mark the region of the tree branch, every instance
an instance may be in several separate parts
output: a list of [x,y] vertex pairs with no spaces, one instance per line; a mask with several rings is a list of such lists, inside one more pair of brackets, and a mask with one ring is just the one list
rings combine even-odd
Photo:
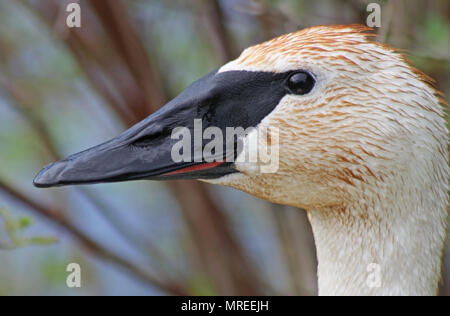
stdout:
[[224,63],[229,61],[235,57],[234,48],[227,34],[225,24],[225,19],[219,3],[217,0],[196,0],[197,10],[205,24],[205,30],[206,30],[210,40],[221,63]]
[[94,240],[88,237],[61,214],[65,214],[61,210],[47,207],[32,200],[23,194],[9,186],[4,181],[0,179],[0,190],[2,191],[15,201],[21,203],[34,212],[60,227],[67,232],[80,243],[81,246],[88,251],[103,260],[111,262],[133,276],[150,284],[156,288],[166,293],[176,295],[186,295],[186,292],[179,286],[173,283],[163,282],[156,277],[151,275],[143,269],[115,254],[98,243]]

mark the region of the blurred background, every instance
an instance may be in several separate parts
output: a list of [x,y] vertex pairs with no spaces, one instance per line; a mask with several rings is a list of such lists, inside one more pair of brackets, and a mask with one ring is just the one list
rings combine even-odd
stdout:
[[[259,0],[93,0],[72,1],[52,0],[0,0],[0,295],[156,295],[179,294],[204,295],[258,295],[262,294],[313,295],[317,294],[315,253],[312,234],[304,211],[268,203],[235,190],[193,182],[139,182],[40,190],[31,185],[33,177],[47,163],[109,139],[153,112],[195,80],[226,62],[237,57],[242,49],[280,34],[319,24],[366,23],[368,2],[378,2],[382,9],[382,25],[377,31],[379,40],[404,49],[415,65],[436,80],[437,87],[448,96],[450,92],[450,0],[345,1]],[[82,267],[82,288],[71,289],[66,286],[66,266],[74,261]],[[66,26],[66,8],[69,1],[81,4],[82,27],[70,29]],[[450,262],[447,250],[441,294],[450,295]]]

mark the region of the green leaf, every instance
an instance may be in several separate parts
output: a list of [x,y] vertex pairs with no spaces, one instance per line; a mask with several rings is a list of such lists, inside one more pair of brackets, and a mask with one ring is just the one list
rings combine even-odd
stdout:
[[32,245],[50,245],[59,242],[59,239],[55,237],[32,237],[27,239],[29,244]]
[[22,230],[27,228],[31,226],[33,224],[33,220],[31,218],[27,217],[21,217],[17,220],[18,228]]
[[4,209],[0,209],[0,218],[2,218],[4,222],[4,226],[5,230],[8,234],[9,235],[13,233],[16,229],[16,223],[13,217],[9,212]]
[[59,241],[58,239],[53,237],[39,236],[31,237],[27,237],[23,235],[25,229],[29,227],[33,224],[33,220],[30,217],[22,216],[16,219],[11,213],[4,209],[0,209],[0,219],[3,219],[4,225],[4,229],[8,237],[8,241],[0,241],[0,249],[13,249],[26,246],[33,245],[39,245],[41,246],[53,244]]

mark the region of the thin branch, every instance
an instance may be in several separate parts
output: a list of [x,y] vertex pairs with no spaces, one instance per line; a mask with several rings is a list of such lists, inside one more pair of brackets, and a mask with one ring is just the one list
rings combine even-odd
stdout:
[[138,119],[130,109],[122,104],[122,102],[116,97],[108,86],[106,80],[99,76],[99,66],[90,58],[87,55],[83,50],[84,45],[86,45],[85,40],[81,35],[74,31],[73,31],[71,36],[66,37],[65,42],[75,57],[80,67],[84,72],[88,81],[99,96],[103,98],[106,102],[113,110],[121,120],[125,122],[125,124],[130,125],[134,124]]
[[174,271],[176,271],[171,263],[155,244],[146,238],[145,238],[137,232],[130,230],[128,226],[114,215],[113,212],[107,211],[111,208],[101,199],[91,191],[83,188],[79,188],[79,191],[84,194],[87,199],[99,210],[104,219],[108,221],[115,230],[125,237],[129,244],[141,250],[145,250],[144,253],[154,261],[156,261],[156,266],[159,274],[163,274],[165,277],[168,276],[174,277]]
[[[34,133],[41,141],[48,153],[54,158],[58,157],[57,151],[50,138],[50,136],[44,124],[33,114],[28,106],[15,106],[14,109],[32,126]],[[5,79],[0,73],[0,84],[13,99],[17,100],[20,104],[24,105],[30,103],[24,101],[30,99],[25,93],[24,91],[20,89],[9,80]]]
[[277,230],[280,243],[281,250],[285,258],[285,262],[289,273],[287,274],[291,277],[289,281],[291,289],[288,293],[295,293],[295,295],[304,295],[309,292],[302,286],[303,282],[301,275],[300,263],[298,261],[296,247],[298,243],[295,237],[291,232],[289,224],[291,219],[287,217],[288,208],[282,205],[272,204],[272,213]]
[[150,284],[156,288],[166,293],[174,295],[186,295],[186,292],[182,288],[175,284],[162,281],[141,268],[117,255],[87,236],[63,216],[64,213],[60,210],[42,205],[32,200],[25,195],[14,189],[0,179],[0,190],[2,191],[14,200],[24,205],[37,214],[45,218],[58,226],[67,232],[80,243],[82,247],[103,260],[113,263],[135,277]]
[[377,37],[379,41],[385,43],[387,42],[394,17],[394,15],[396,8],[396,1],[389,1],[384,7],[382,14],[382,18],[381,27],[379,30],[378,36]]
[[205,24],[205,30],[206,30],[210,40],[221,63],[225,63],[235,57],[234,48],[227,33],[225,25],[225,18],[220,6],[219,1],[215,0],[196,0],[197,10]]
[[130,19],[123,17],[126,13],[127,9],[121,0],[107,1],[99,1],[91,0],[90,2],[94,10],[104,24],[105,29],[117,50],[127,65],[140,89],[145,95],[146,108],[142,109],[136,108],[135,110],[140,114],[138,119],[143,119],[152,112],[156,111],[160,107],[166,102],[167,98],[160,81],[156,79],[155,72],[147,56],[146,51],[133,26]]

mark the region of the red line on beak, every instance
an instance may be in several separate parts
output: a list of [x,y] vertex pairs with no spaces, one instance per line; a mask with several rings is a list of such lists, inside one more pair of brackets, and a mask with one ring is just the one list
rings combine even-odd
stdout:
[[224,163],[223,161],[219,162],[215,162],[205,163],[188,167],[163,174],[163,176],[175,175],[185,173],[213,168],[218,166]]

